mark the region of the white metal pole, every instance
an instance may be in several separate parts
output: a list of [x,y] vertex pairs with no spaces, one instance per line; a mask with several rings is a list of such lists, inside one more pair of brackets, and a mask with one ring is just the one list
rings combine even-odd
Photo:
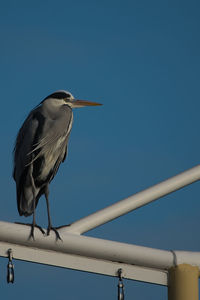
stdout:
[[60,232],[70,232],[74,233],[81,234],[112,220],[131,211],[136,209],[149,203],[161,197],[173,192],[186,186],[196,181],[200,180],[200,164],[194,167],[164,181],[138,193],[96,212],[73,223],[69,226],[60,229]]
[[[35,229],[35,241],[28,239],[31,229],[24,225],[15,224],[6,222],[0,222],[0,245],[3,242],[15,245],[20,245],[36,249],[42,249],[46,251],[47,259],[48,257],[48,251],[55,251],[58,253],[66,253],[115,262],[119,262],[134,265],[158,269],[165,270],[177,264],[186,263],[200,267],[200,252],[173,251],[169,251],[140,246],[112,241],[79,235],[70,233],[62,234],[62,241],[56,241],[54,232],[51,232],[50,236],[44,237],[38,229]],[[35,251],[35,256],[37,256],[37,251]]]

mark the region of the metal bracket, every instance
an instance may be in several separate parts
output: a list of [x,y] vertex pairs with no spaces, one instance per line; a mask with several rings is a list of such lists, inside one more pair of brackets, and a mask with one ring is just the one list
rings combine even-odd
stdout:
[[123,282],[122,277],[123,270],[120,268],[119,270],[118,268],[118,273],[117,271],[119,280],[118,283],[118,300],[124,300],[124,286]]
[[8,257],[7,272],[7,283],[14,283],[14,266],[12,261],[13,257],[13,254],[12,249],[8,249]]

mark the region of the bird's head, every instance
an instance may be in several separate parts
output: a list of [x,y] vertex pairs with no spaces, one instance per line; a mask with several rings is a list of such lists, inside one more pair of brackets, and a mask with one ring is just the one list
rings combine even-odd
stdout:
[[97,106],[102,105],[102,104],[95,102],[88,101],[84,100],[81,100],[75,99],[71,93],[67,91],[63,90],[59,90],[55,92],[46,97],[43,101],[47,100],[48,99],[55,99],[56,102],[59,101],[59,104],[66,104],[72,108],[77,108],[87,106]]

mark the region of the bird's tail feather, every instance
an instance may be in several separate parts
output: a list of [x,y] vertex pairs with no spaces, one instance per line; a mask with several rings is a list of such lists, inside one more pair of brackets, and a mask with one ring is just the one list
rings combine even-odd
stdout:
[[17,193],[18,195],[17,199],[18,209],[20,215],[29,216],[33,213],[34,209],[34,197],[33,193],[32,188],[31,186],[24,186],[26,187],[22,187],[21,191],[18,191]]
[[27,167],[20,177],[20,180],[17,182],[16,180],[17,192],[17,201],[18,211],[20,215],[28,216],[32,215],[34,211],[34,207],[36,208],[40,195],[41,197],[42,192],[40,192],[41,188],[36,187],[33,181],[33,180],[30,167],[28,170]]

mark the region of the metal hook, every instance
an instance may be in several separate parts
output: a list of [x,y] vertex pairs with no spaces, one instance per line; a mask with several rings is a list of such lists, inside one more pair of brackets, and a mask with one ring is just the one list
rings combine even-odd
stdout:
[[7,266],[7,283],[14,283],[14,266],[12,262],[13,256],[13,254],[12,249],[8,249],[8,261],[9,259]]
[[119,280],[118,283],[118,300],[124,300],[124,285],[122,279],[122,275],[123,271],[120,267],[120,269],[118,269],[118,273],[117,271]]

